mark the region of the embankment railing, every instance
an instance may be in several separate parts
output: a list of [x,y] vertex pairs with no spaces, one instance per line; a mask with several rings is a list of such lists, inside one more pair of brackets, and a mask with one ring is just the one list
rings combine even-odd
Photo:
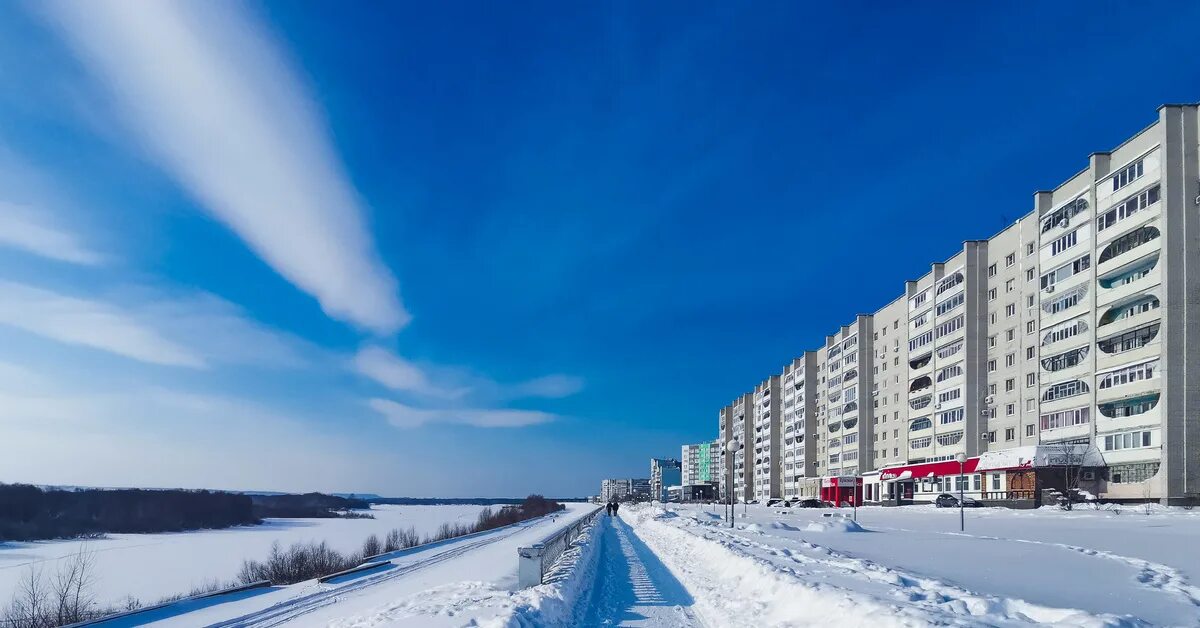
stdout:
[[598,507],[590,513],[550,535],[540,542],[527,547],[518,547],[518,584],[521,589],[542,584],[547,570],[596,518],[602,509]]

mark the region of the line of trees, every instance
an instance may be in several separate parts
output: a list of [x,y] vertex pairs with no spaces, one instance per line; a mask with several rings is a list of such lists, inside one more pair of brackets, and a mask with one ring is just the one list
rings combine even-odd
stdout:
[[98,536],[108,533],[148,533],[220,528],[261,523],[261,519],[271,517],[322,518],[335,517],[371,517],[364,510],[371,506],[367,501],[314,493],[299,495],[252,495],[203,490],[88,489],[74,490],[46,490],[33,485],[0,483],[0,541],[17,541]]

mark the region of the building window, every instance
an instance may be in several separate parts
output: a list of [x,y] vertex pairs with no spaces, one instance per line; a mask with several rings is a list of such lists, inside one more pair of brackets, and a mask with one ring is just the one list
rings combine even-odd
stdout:
[[1036,329],[1036,321],[1028,321],[1026,325],[1026,333],[1029,334],[1035,333]]
[[991,264],[988,268],[988,276],[990,277],[994,277],[997,273],[997,265],[995,264]]
[[1076,349],[1042,359],[1041,364],[1043,368],[1049,371],[1056,371],[1076,366],[1081,363],[1088,353],[1089,346],[1084,346]]
[[1006,267],[1010,267],[1014,265],[1016,256],[1015,253],[1009,253],[1005,259]]
[[939,424],[944,425],[952,424],[962,422],[964,418],[965,412],[963,408],[957,408],[951,410],[938,413]]
[[1013,317],[1016,313],[1016,306],[1017,305],[1013,304],[1006,305],[1005,313],[1006,317]]
[[1036,347],[1026,347],[1026,360],[1035,358]]
[[1073,396],[1086,393],[1090,390],[1087,384],[1079,380],[1072,380],[1052,385],[1045,390],[1042,397],[1042,402],[1048,402]]
[[1123,333],[1101,339],[1097,343],[1098,348],[1103,352],[1109,354],[1115,354],[1139,348],[1151,342],[1157,337],[1160,327],[1160,323],[1156,322]]
[[1027,307],[1030,308],[1034,307],[1036,302],[1036,299],[1035,295],[1028,295],[1027,298]]
[[1035,425],[1031,424],[1027,424],[1025,427],[1025,436],[1030,437],[1034,436],[1035,432]]
[[1006,330],[1006,342],[1012,342],[1015,338],[1015,327],[1010,329]]
[[1005,356],[1006,367],[1010,367],[1014,366],[1015,362],[1015,354],[1010,353]]
[[1015,378],[1008,378],[1005,382],[1005,392],[1012,392],[1015,388]]
[[1143,482],[1150,479],[1157,474],[1160,467],[1161,462],[1150,462],[1146,463],[1139,463],[1115,465],[1111,465],[1109,469],[1110,481],[1114,484]]
[[1159,359],[1120,368],[1116,370],[1103,373],[1098,376],[1098,388],[1103,389],[1154,378],[1159,367]]
[[1097,231],[1101,231],[1154,204],[1160,200],[1160,187],[1156,185],[1129,198],[1097,217]]
[[941,316],[955,309],[964,303],[965,297],[965,293],[960,292],[952,297],[937,304],[935,308],[936,315]]
[[1056,256],[1078,244],[1078,229],[1058,238],[1051,242],[1051,257]]
[[1055,314],[1066,310],[1078,304],[1087,293],[1087,284],[1083,284],[1070,290],[1056,299],[1042,302],[1042,309],[1049,314]]
[[1144,173],[1144,160],[1139,160],[1117,172],[1112,178],[1112,191],[1117,191],[1142,177]]
[[1084,255],[1084,256],[1058,267],[1042,276],[1040,283],[1041,288],[1045,289],[1065,280],[1090,268],[1090,255]]
[[990,288],[988,292],[988,297],[989,301],[994,300],[997,298],[997,289],[995,288]]
[[1013,416],[1016,412],[1015,408],[1015,404],[1010,403],[1006,405],[1006,416]]
[[1007,280],[1005,285],[1006,289],[1006,293],[1011,293],[1014,289],[1014,284],[1015,280],[1011,279]]
[[989,373],[992,372],[996,371],[996,362],[993,358],[993,360],[989,360],[987,363],[987,369]]
[[1036,272],[1033,268],[1026,270],[1026,281],[1033,281],[1036,277]]
[[1005,431],[1005,441],[1011,441],[1015,439],[1015,428],[1007,428]]
[[1098,325],[1102,326],[1127,318],[1148,312],[1160,308],[1160,302],[1157,297],[1149,296],[1144,296],[1126,304],[1110,308],[1100,319]]
[[1160,236],[1160,232],[1156,227],[1144,226],[1115,239],[1104,249],[1099,258],[1097,263],[1103,263],[1154,240]]
[[1147,430],[1134,431],[1107,435],[1104,438],[1104,451],[1114,451],[1124,449],[1151,447],[1151,432]]
[[960,329],[964,326],[964,316],[961,314],[945,322],[940,324],[936,327],[937,335],[940,338],[948,335]]
[[1040,418],[1040,425],[1042,430],[1055,429],[1090,423],[1090,409],[1087,407],[1083,407],[1042,414]]
[[1026,256],[1031,255],[1035,253],[1036,249],[1036,244],[1031,242],[1027,244],[1026,249]]
[[1081,197],[1070,202],[1050,213],[1047,217],[1043,219],[1041,231],[1043,234],[1057,226],[1064,227],[1068,225],[1070,218],[1087,210],[1089,206],[1086,198]]
[[1033,387],[1036,383],[1036,375],[1032,373],[1026,374],[1026,387]]

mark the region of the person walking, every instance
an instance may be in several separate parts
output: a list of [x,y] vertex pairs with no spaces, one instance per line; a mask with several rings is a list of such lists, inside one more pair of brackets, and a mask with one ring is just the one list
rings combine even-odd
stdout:
[[611,501],[606,504],[606,514],[610,516],[613,514],[613,504]]
[[614,502],[612,506],[613,506],[613,509],[612,514],[615,515],[618,513],[619,507],[619,502]]

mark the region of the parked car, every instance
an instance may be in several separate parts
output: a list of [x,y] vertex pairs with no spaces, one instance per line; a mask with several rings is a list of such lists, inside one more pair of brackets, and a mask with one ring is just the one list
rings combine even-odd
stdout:
[[[937,496],[934,503],[938,508],[949,507],[958,507],[959,501],[957,497],[948,493],[942,493]],[[964,496],[963,501],[963,506],[969,508],[980,507],[984,504],[973,498]]]
[[795,505],[799,508],[826,508],[830,506],[827,503],[815,498],[810,498],[797,501]]
[[773,498],[768,500],[766,505],[769,507],[778,506],[782,506],[786,507],[791,505],[788,501],[778,498]]

